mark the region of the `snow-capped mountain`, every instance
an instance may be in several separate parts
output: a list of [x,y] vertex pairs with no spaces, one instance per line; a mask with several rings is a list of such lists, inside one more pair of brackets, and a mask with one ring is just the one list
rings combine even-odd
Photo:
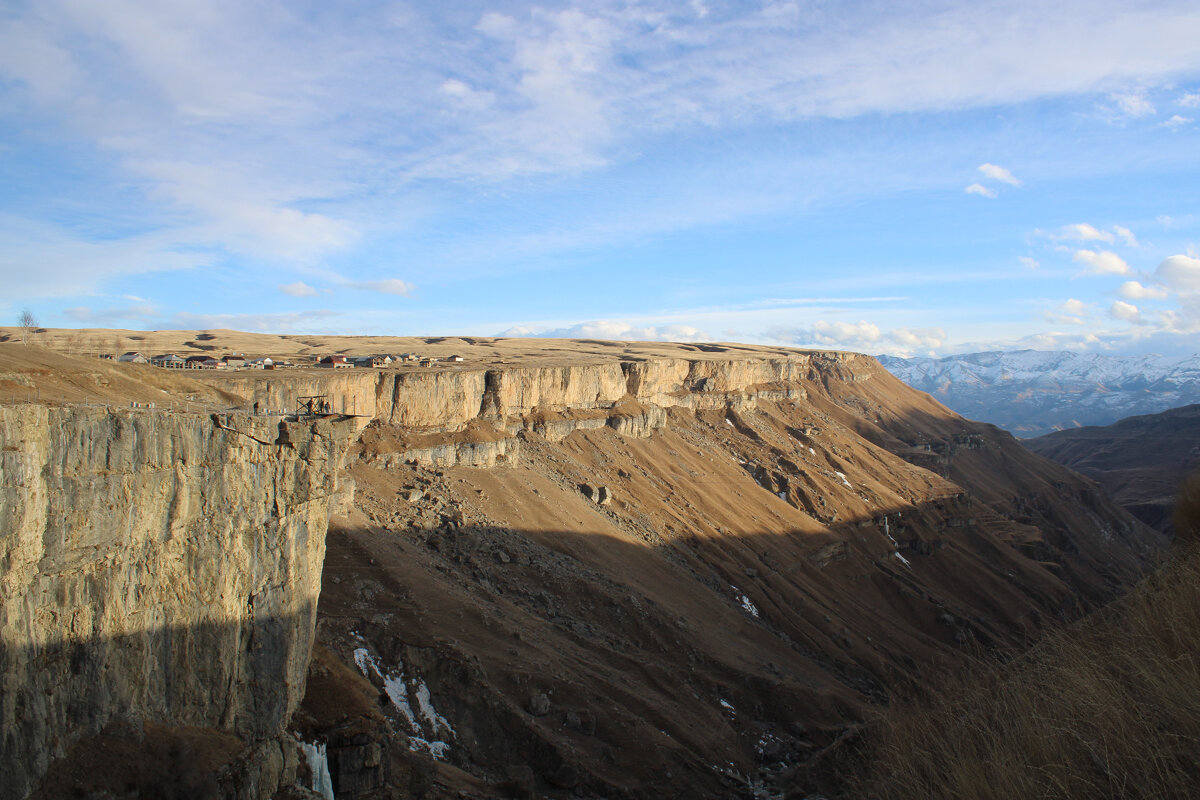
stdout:
[[887,369],[909,385],[931,394],[953,410],[969,418],[990,422],[1021,436],[1032,436],[1083,425],[1106,425],[1132,415],[1155,413],[1174,407],[1200,402],[1200,354],[1171,358],[1156,355],[1126,356],[1028,350],[1011,352],[992,351],[939,358],[877,357]]

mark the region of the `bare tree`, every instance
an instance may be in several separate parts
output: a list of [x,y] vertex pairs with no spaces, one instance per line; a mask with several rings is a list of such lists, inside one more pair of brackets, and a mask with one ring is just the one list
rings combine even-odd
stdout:
[[19,325],[22,330],[22,343],[27,345],[34,331],[39,327],[39,323],[30,309],[24,308],[19,317]]
[[67,335],[66,339],[67,353],[74,356],[84,356],[84,333],[81,329],[76,329]]

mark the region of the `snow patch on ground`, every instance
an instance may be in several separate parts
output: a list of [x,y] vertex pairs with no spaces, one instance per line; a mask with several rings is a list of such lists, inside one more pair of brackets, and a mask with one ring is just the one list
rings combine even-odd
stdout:
[[[405,719],[411,731],[409,738],[409,749],[415,752],[426,751],[435,759],[444,760],[450,747],[448,740],[456,738],[455,731],[446,718],[438,713],[432,704],[430,692],[424,680],[420,677],[406,678],[401,662],[390,668],[381,668],[377,658],[365,647],[358,647],[353,652],[354,661],[364,676],[370,679],[372,673],[382,682],[384,691],[397,713]],[[415,697],[423,724],[417,717],[410,703],[410,682]]]
[[742,608],[756,618],[760,616],[759,610],[750,599],[749,597],[742,593],[738,587],[731,585],[735,596]]
[[719,697],[719,703],[722,707],[732,715],[737,713],[733,705],[724,699]]
[[845,474],[839,471],[834,471],[844,485],[849,488],[853,488],[852,484],[848,480]]

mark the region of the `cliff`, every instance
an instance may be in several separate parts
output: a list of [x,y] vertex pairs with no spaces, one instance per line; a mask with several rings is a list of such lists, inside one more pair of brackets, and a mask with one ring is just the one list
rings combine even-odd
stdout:
[[330,508],[348,488],[338,477],[353,425],[332,420],[301,424],[275,419],[25,405],[0,408],[0,732],[0,797],[24,797],[55,758],[81,738],[98,734],[112,721],[152,721],[230,731],[249,745],[278,735],[303,694]]
[[[27,406],[4,408],[0,632],[5,788],[19,797],[70,744],[134,719],[226,732],[273,763],[285,760],[274,740],[285,723],[326,754],[339,799],[395,789],[451,798],[461,791],[520,796],[732,797],[814,783],[825,754],[848,739],[872,706],[920,681],[929,664],[957,662],[964,648],[1016,645],[1112,596],[1150,562],[1160,541],[1069,470],[1036,457],[993,426],[970,422],[905,386],[866,356],[717,346],[536,343],[537,352],[514,360],[511,343],[454,341],[469,363],[420,368],[170,374],[165,370],[46,356],[24,372],[0,346],[0,380],[30,380],[49,399],[127,395],[145,403],[295,410],[301,398],[321,394],[343,418],[281,418]],[[286,770],[278,764],[231,796],[259,796]],[[313,639],[314,604],[324,656],[307,683],[303,670]],[[357,493],[351,506],[339,481],[343,453]],[[344,510],[328,536],[324,533],[332,504]]]

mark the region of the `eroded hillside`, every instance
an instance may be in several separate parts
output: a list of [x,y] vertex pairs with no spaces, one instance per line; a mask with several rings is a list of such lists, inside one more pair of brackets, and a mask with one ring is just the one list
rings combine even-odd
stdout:
[[550,343],[523,360],[507,342],[450,342],[474,359],[454,368],[316,371],[165,376],[151,367],[58,363],[55,381],[77,369],[112,384],[117,377],[158,379],[159,402],[228,403],[283,410],[314,394],[358,415],[359,436],[346,462],[358,492],[353,507],[329,532],[318,611],[317,654],[310,666],[307,695],[290,727],[325,748],[337,797],[452,796],[742,797],[815,787],[831,749],[851,739],[866,708],[955,661],[964,648],[1025,641],[1050,623],[1110,597],[1151,560],[1161,541],[1067,469],[1034,456],[1001,430],[961,419],[862,356],[748,348]]

